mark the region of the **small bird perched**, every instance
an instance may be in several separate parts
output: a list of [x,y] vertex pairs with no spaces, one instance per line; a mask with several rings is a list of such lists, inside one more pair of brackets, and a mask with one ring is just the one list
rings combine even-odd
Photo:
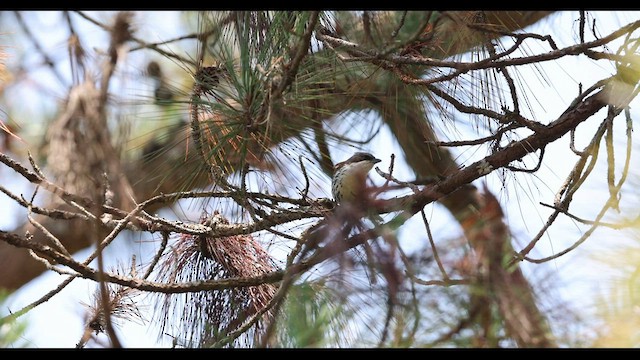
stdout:
[[[340,214],[347,219],[351,218],[351,223],[350,227],[355,226],[361,230],[365,230],[361,221],[353,222],[356,218],[359,219],[364,215],[377,227],[383,223],[383,219],[370,207],[367,201],[366,182],[366,178],[368,173],[373,167],[377,163],[381,161],[369,153],[363,152],[357,152],[346,160],[338,163],[334,167],[334,174],[332,180],[332,194],[335,201],[338,205],[342,205],[344,212]],[[373,250],[368,242],[364,242],[363,246],[366,256],[372,283],[375,283],[375,275],[376,262]]]
[[348,202],[352,203],[357,199],[365,196],[364,192],[366,184],[366,177],[368,173],[373,167],[377,163],[381,161],[369,153],[363,152],[357,152],[345,161],[337,163],[334,167],[334,174],[332,180],[332,194],[335,201],[339,204]]

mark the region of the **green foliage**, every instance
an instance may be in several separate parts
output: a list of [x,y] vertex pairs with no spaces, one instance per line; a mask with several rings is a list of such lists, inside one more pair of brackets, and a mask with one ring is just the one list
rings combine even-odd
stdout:
[[[7,348],[26,347],[27,345],[23,337],[26,330],[27,324],[23,321],[18,321],[14,319],[6,320],[4,312],[0,312],[0,348]],[[4,309],[6,300],[7,300],[9,293],[1,289],[0,290],[0,309]]]
[[355,314],[345,299],[338,296],[328,287],[318,282],[305,282],[292,287],[288,295],[286,303],[282,310],[285,316],[280,318],[280,342],[279,346],[296,348],[350,346],[347,337],[352,330],[349,324]]

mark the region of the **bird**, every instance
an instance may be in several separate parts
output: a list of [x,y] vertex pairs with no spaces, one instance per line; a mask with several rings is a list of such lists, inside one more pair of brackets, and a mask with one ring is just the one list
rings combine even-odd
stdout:
[[[347,221],[347,234],[353,226],[354,227],[364,231],[363,223],[355,220],[363,216],[369,219],[377,229],[383,223],[383,219],[368,203],[366,188],[366,181],[367,175],[374,165],[382,161],[369,153],[365,152],[356,152],[351,157],[334,165],[334,174],[332,178],[332,193],[334,200],[341,211],[341,217]],[[376,262],[373,250],[368,242],[363,242],[363,246],[369,271],[368,272],[372,283],[376,282],[374,274],[375,274]]]
[[167,105],[171,104],[174,97],[174,93],[167,83],[161,67],[159,63],[155,61],[150,61],[147,66],[146,74],[153,80],[154,86],[154,92],[155,104],[160,105]]
[[334,200],[337,204],[361,202],[364,200],[367,174],[373,167],[377,163],[382,161],[369,153],[365,152],[356,152],[351,157],[344,161],[335,164],[334,169],[334,174],[332,178],[332,193]]

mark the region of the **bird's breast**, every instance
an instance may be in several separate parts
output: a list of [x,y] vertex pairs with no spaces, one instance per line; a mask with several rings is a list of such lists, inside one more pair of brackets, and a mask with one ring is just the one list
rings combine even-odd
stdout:
[[347,202],[354,201],[357,197],[362,195],[365,186],[366,176],[373,164],[347,164],[338,169],[335,174],[332,183],[333,198],[339,202]]

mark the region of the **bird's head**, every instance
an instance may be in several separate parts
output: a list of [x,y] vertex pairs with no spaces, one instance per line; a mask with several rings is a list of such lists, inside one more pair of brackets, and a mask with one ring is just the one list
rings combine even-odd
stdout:
[[372,169],[375,164],[382,160],[378,159],[371,154],[366,152],[357,152],[346,160],[335,165],[335,170],[337,171],[342,168],[346,166],[358,172],[365,174]]

